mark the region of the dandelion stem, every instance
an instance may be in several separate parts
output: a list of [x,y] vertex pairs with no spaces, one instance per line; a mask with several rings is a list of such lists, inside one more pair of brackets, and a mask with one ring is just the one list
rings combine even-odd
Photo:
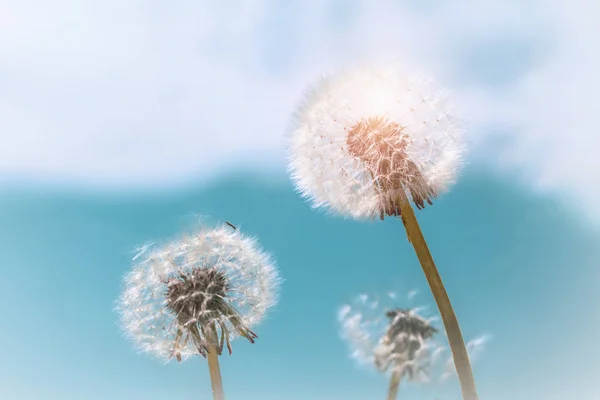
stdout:
[[218,351],[216,346],[212,345],[208,347],[207,356],[210,377],[212,390],[213,394],[213,400],[225,400],[222,381],[218,357]]
[[400,196],[399,202],[401,213],[401,217],[407,232],[410,241],[413,246],[429,285],[439,310],[448,338],[464,400],[478,400],[478,397],[473,374],[468,354],[458,321],[443,283],[423,235],[413,209],[405,193]]
[[400,369],[395,369],[391,376],[388,393],[387,400],[396,400],[399,386],[402,375],[402,370]]

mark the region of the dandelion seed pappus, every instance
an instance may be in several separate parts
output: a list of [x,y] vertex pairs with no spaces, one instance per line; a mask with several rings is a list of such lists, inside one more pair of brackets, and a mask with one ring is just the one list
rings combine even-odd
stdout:
[[232,339],[244,338],[253,344],[258,336],[254,328],[276,302],[279,283],[278,273],[270,254],[262,249],[255,239],[239,233],[236,226],[228,222],[217,228],[200,228],[161,245],[153,251],[145,251],[133,261],[133,272],[126,276],[124,289],[118,307],[123,331],[131,338],[138,349],[151,354],[165,361],[174,360],[182,362],[196,355],[206,357],[212,349],[220,356],[224,349],[232,354]]

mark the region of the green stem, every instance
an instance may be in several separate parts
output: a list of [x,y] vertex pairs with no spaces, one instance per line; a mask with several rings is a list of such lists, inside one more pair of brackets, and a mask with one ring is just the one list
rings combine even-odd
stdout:
[[454,311],[440,275],[436,267],[413,210],[406,195],[402,194],[399,200],[402,219],[410,241],[413,246],[429,285],[439,310],[448,338],[464,400],[478,400],[478,396],[469,357],[456,315]]
[[213,322],[207,326],[202,328],[206,341],[206,356],[208,364],[212,390],[213,394],[213,400],[225,400],[219,362],[219,354],[222,352],[219,350],[218,339],[215,322]]
[[210,345],[207,352],[207,356],[209,371],[213,396],[213,400],[225,400],[224,394],[222,380],[219,363],[218,355],[218,351],[215,345]]
[[400,381],[402,376],[402,370],[394,370],[391,377],[389,387],[388,393],[387,400],[396,400]]

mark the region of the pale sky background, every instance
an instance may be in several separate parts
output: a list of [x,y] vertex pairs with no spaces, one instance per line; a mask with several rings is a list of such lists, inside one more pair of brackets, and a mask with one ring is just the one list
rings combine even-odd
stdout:
[[31,0],[0,0],[0,170],[4,178],[52,179],[99,187],[177,185],[185,181],[208,178],[233,165],[250,165],[272,171],[284,171],[284,136],[289,116],[305,87],[323,74],[361,59],[398,59],[432,75],[452,90],[471,126],[472,162],[479,158],[488,167],[505,169],[525,178],[528,185],[564,194],[596,219],[600,219],[600,157],[596,156],[600,141],[595,120],[600,110],[596,97],[600,89],[600,49],[594,38],[600,36],[600,3],[590,0],[561,1],[551,0],[466,1],[417,0],[227,1],[187,1],[171,2],[116,0],[97,1],[65,0],[46,2]]
[[[304,89],[323,74],[362,60],[399,60],[433,76],[450,89],[470,127],[468,164],[456,187],[418,215],[468,339],[487,333],[492,337],[475,368],[481,400],[598,400],[600,363],[598,296],[600,248],[600,137],[594,120],[600,113],[600,45],[600,3],[593,1],[520,0],[229,1],[83,0],[0,0],[0,276],[0,318],[7,324],[0,331],[0,400],[123,400],[206,399],[210,389],[204,360],[168,367],[136,353],[118,329],[113,308],[136,245],[177,235],[195,212],[234,222],[274,253],[284,279],[280,304],[260,327],[256,345],[234,342],[235,355],[222,360],[228,400],[368,400],[385,397],[386,379],[355,368],[339,335],[335,312],[359,293],[420,290],[419,304],[433,304],[422,273],[398,220],[362,224],[316,213],[294,193],[286,174],[285,141],[289,118]],[[410,386],[400,393],[407,399],[452,400],[460,398],[456,381],[429,391]]]

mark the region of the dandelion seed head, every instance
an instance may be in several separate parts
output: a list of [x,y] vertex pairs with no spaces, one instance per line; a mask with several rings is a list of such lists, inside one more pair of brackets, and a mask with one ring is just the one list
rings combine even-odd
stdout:
[[124,332],[141,352],[150,353],[166,361],[176,358],[179,362],[197,354],[204,355],[209,347],[216,347],[220,354],[224,346],[231,352],[230,341],[237,337],[243,337],[253,343],[257,336],[251,329],[261,321],[268,309],[275,305],[280,281],[271,256],[260,248],[254,239],[243,235],[238,231],[224,225],[213,229],[201,228],[194,233],[158,247],[149,247],[137,255],[132,270],[124,277],[124,289],[118,301],[117,309]]
[[398,215],[397,203],[399,194],[408,193],[417,207],[421,208],[454,182],[463,157],[463,124],[448,100],[448,96],[431,79],[406,73],[399,66],[356,69],[329,76],[308,91],[303,104],[297,109],[290,140],[290,171],[297,190],[305,197],[310,199],[314,207],[322,207],[339,214],[356,218],[371,218],[377,215]]
[[[337,314],[340,325],[340,336],[347,344],[350,356],[360,368],[375,370],[380,373],[389,374],[395,371],[400,371],[405,379],[415,382],[443,381],[455,373],[451,355],[445,356],[449,352],[444,341],[444,333],[434,326],[434,322],[440,319],[435,315],[427,315],[427,307],[398,308],[396,297],[390,298],[389,293],[381,297],[364,294],[358,296],[349,304],[342,306]],[[467,344],[470,357],[475,358],[482,349],[482,345],[486,340],[487,336],[475,338]]]
[[424,379],[424,373],[418,372],[429,363],[429,353],[437,344],[430,345],[426,342],[438,331],[428,323],[426,318],[418,314],[416,310],[395,308],[390,305],[395,302],[388,294],[382,298],[361,294],[354,299],[351,304],[345,305],[339,310],[338,319],[341,327],[340,336],[347,343],[350,355],[360,367],[372,369],[382,373],[388,373],[399,368],[412,376],[412,380]]

